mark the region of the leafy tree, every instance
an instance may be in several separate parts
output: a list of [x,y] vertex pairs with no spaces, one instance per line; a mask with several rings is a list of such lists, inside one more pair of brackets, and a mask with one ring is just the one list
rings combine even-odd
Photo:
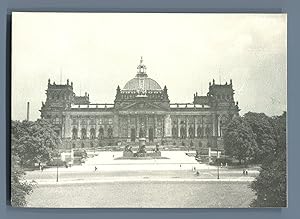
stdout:
[[257,144],[257,150],[255,154],[254,160],[257,162],[261,163],[268,154],[271,153],[274,147],[275,143],[273,126],[272,125],[272,119],[263,113],[259,113],[247,112],[243,117],[247,122],[250,126],[255,135],[255,140]]
[[11,158],[12,162],[11,163],[11,205],[15,207],[22,207],[26,205],[26,196],[31,194],[33,186],[31,183],[27,183],[24,179],[25,173],[23,169],[19,166],[19,159],[16,155],[12,155]]
[[251,188],[256,192],[257,197],[251,204],[251,206],[256,207],[284,207],[287,205],[286,182],[286,112],[283,115],[275,117],[269,120],[272,128],[273,138],[275,142],[273,148],[263,161],[260,173],[256,180],[251,184]]
[[241,117],[236,117],[229,123],[227,125],[225,129],[224,136],[224,149],[226,150],[226,154],[227,154],[234,157],[240,161],[240,164],[242,160],[243,160],[245,164],[248,160],[253,158],[254,157],[257,150],[257,145],[255,139],[255,135],[252,130],[249,124]]
[[31,166],[35,163],[46,162],[50,160],[53,156],[57,155],[57,147],[60,143],[60,139],[58,137],[51,124],[44,120],[38,120],[34,122],[28,121],[21,121],[23,122],[16,121],[12,121],[11,128],[11,138],[12,150],[20,159],[20,166],[25,167]]
[[54,130],[51,124],[44,120],[38,120],[34,122],[26,121],[12,121],[11,124],[11,205],[20,207],[26,205],[26,195],[29,195],[32,191],[32,184],[25,181],[25,176],[24,167],[32,166],[34,163],[45,162],[50,161],[52,157],[57,155],[57,145],[60,144],[60,140]]

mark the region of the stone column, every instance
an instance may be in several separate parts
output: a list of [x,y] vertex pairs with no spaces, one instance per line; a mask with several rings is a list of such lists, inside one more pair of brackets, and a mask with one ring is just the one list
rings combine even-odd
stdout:
[[149,123],[149,119],[148,115],[145,115],[146,117],[145,132],[147,140],[149,137],[149,129],[148,125]]
[[78,116],[77,118],[78,120],[78,131],[77,135],[78,134],[77,136],[80,140],[81,138],[81,127],[82,129],[81,124],[81,117]]
[[136,116],[136,137],[138,140],[139,136],[139,118],[140,117]]
[[206,126],[204,124],[204,116],[202,116],[202,125],[203,137],[206,137]]
[[94,138],[97,139],[98,137],[98,118],[99,117],[95,116],[95,134]]
[[172,133],[171,132],[172,127],[172,123],[170,115],[166,115],[164,121],[164,136],[167,137],[171,137]]
[[194,135],[196,139],[197,137],[197,117],[194,117]]
[[62,139],[65,138],[65,120],[64,116],[62,116],[61,121],[61,137]]
[[89,122],[90,124],[89,118],[86,118],[86,138],[89,139],[90,137],[90,127]]
[[180,138],[180,119],[178,117],[177,120],[178,128],[177,126],[178,132],[178,138]]
[[157,136],[157,117],[158,116],[154,115],[154,138],[158,137]]
[[219,115],[217,115],[217,135],[218,137],[221,136],[220,124],[220,120],[221,116]]
[[118,131],[119,127],[119,116],[115,114],[114,114],[112,123],[113,127],[112,126],[113,132],[113,137],[115,138],[119,137]]
[[131,136],[131,128],[130,119],[130,115],[128,115],[127,122],[127,136],[130,140]]
[[72,122],[70,117],[71,116],[67,114],[65,117],[65,138],[72,138],[72,131],[71,122]]
[[212,130],[213,128],[212,132],[213,131],[212,135],[215,136],[216,136],[216,115],[214,114],[212,114],[212,127],[213,125]]
[[190,137],[189,136],[188,133],[189,127],[189,123],[188,125],[189,120],[187,116],[186,118],[186,138]]

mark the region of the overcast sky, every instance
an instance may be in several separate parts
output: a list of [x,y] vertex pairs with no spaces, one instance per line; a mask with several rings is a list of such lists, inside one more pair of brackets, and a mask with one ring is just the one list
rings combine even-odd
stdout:
[[69,13],[13,13],[12,24],[12,120],[22,120],[26,118],[26,101],[31,103],[30,116],[33,121],[40,117],[41,102],[46,100],[45,92],[48,78],[60,84],[60,77],[63,84],[68,79],[74,83],[74,90],[77,95],[89,92],[91,103],[113,103],[115,97],[117,84],[123,88],[127,81],[134,77],[141,56],[143,56],[149,77],[155,80],[162,86],[167,85],[170,102],[192,102],[194,93],[206,95],[209,83],[214,78],[218,82],[224,83],[232,79],[235,92],[235,100],[239,102],[242,115],[248,111],[263,112],[269,115],[281,114],[287,107],[287,18],[285,14],[167,14]]

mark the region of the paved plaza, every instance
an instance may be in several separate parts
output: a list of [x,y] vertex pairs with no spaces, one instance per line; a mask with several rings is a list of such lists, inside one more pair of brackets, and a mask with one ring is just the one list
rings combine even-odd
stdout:
[[[43,171],[37,170],[27,172],[26,178],[30,181],[34,180],[36,184],[33,194],[28,197],[28,205],[32,207],[135,207],[234,207],[247,207],[254,197],[254,195],[249,186],[259,171],[250,169],[248,175],[244,176],[241,169],[219,168],[219,179],[217,179],[218,173],[218,167],[198,163],[192,155],[195,152],[179,151],[162,151],[162,156],[169,159],[147,159],[127,160],[117,159],[122,157],[122,152],[102,152],[90,153],[84,164],[69,168],[61,167],[58,168],[58,182],[56,181],[57,177],[57,168],[47,168]],[[198,170],[199,175],[195,174]]]
[[[198,163],[193,156],[190,155],[194,152],[180,151],[162,151],[162,156],[169,159],[121,160],[117,158],[122,157],[122,152],[99,152],[94,154],[90,154],[85,163],[81,165],[73,166],[69,168],[61,167],[58,168],[58,182],[56,182],[57,174],[57,167],[47,168],[43,171],[28,171],[26,176],[29,181],[33,180],[39,184],[81,183],[129,181],[210,181],[217,180],[217,176],[219,171],[219,181],[252,181],[259,171],[255,170],[249,170],[248,176],[244,176],[241,169],[231,169],[224,167],[219,169],[215,166]],[[195,175],[198,170],[199,175]]]

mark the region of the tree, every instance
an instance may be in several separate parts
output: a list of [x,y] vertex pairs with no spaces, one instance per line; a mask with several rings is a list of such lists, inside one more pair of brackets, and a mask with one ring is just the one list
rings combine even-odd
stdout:
[[12,121],[11,124],[11,206],[21,207],[26,205],[26,196],[32,192],[33,185],[25,181],[25,173],[23,168],[31,166],[35,163],[44,162],[50,161],[53,156],[57,155],[57,145],[60,144],[60,140],[54,130],[51,124],[44,120],[38,120],[34,122],[26,121]]
[[23,122],[16,121],[12,121],[11,128],[11,148],[13,153],[20,158],[20,166],[25,167],[33,166],[35,162],[36,163],[45,162],[50,161],[53,157],[57,155],[57,147],[59,143],[60,145],[60,140],[57,135],[53,128],[54,128],[51,124],[44,120],[38,120],[34,122],[28,121],[21,121]]
[[270,120],[273,136],[275,142],[272,150],[267,157],[263,160],[260,173],[256,179],[251,185],[251,187],[258,197],[252,201],[251,206],[254,207],[284,207],[287,205],[286,182],[286,113],[280,116],[274,117]]
[[24,178],[25,174],[24,170],[20,167],[19,162],[19,158],[15,155],[12,154],[11,159],[11,205],[15,207],[22,207],[26,205],[26,196],[31,194],[33,188],[32,184],[25,181]]
[[253,158],[254,157],[257,150],[257,145],[255,140],[255,136],[249,124],[241,117],[236,117],[228,123],[224,130],[224,149],[226,150],[226,154],[227,154],[236,158],[241,162],[243,160],[245,164],[248,160]]
[[255,162],[261,163],[268,154],[271,153],[276,143],[275,142],[272,123],[272,118],[269,117],[263,113],[259,113],[247,112],[243,117],[247,122],[250,126],[252,130],[255,135],[255,140],[257,144],[257,150],[255,154],[255,159],[254,157]]

